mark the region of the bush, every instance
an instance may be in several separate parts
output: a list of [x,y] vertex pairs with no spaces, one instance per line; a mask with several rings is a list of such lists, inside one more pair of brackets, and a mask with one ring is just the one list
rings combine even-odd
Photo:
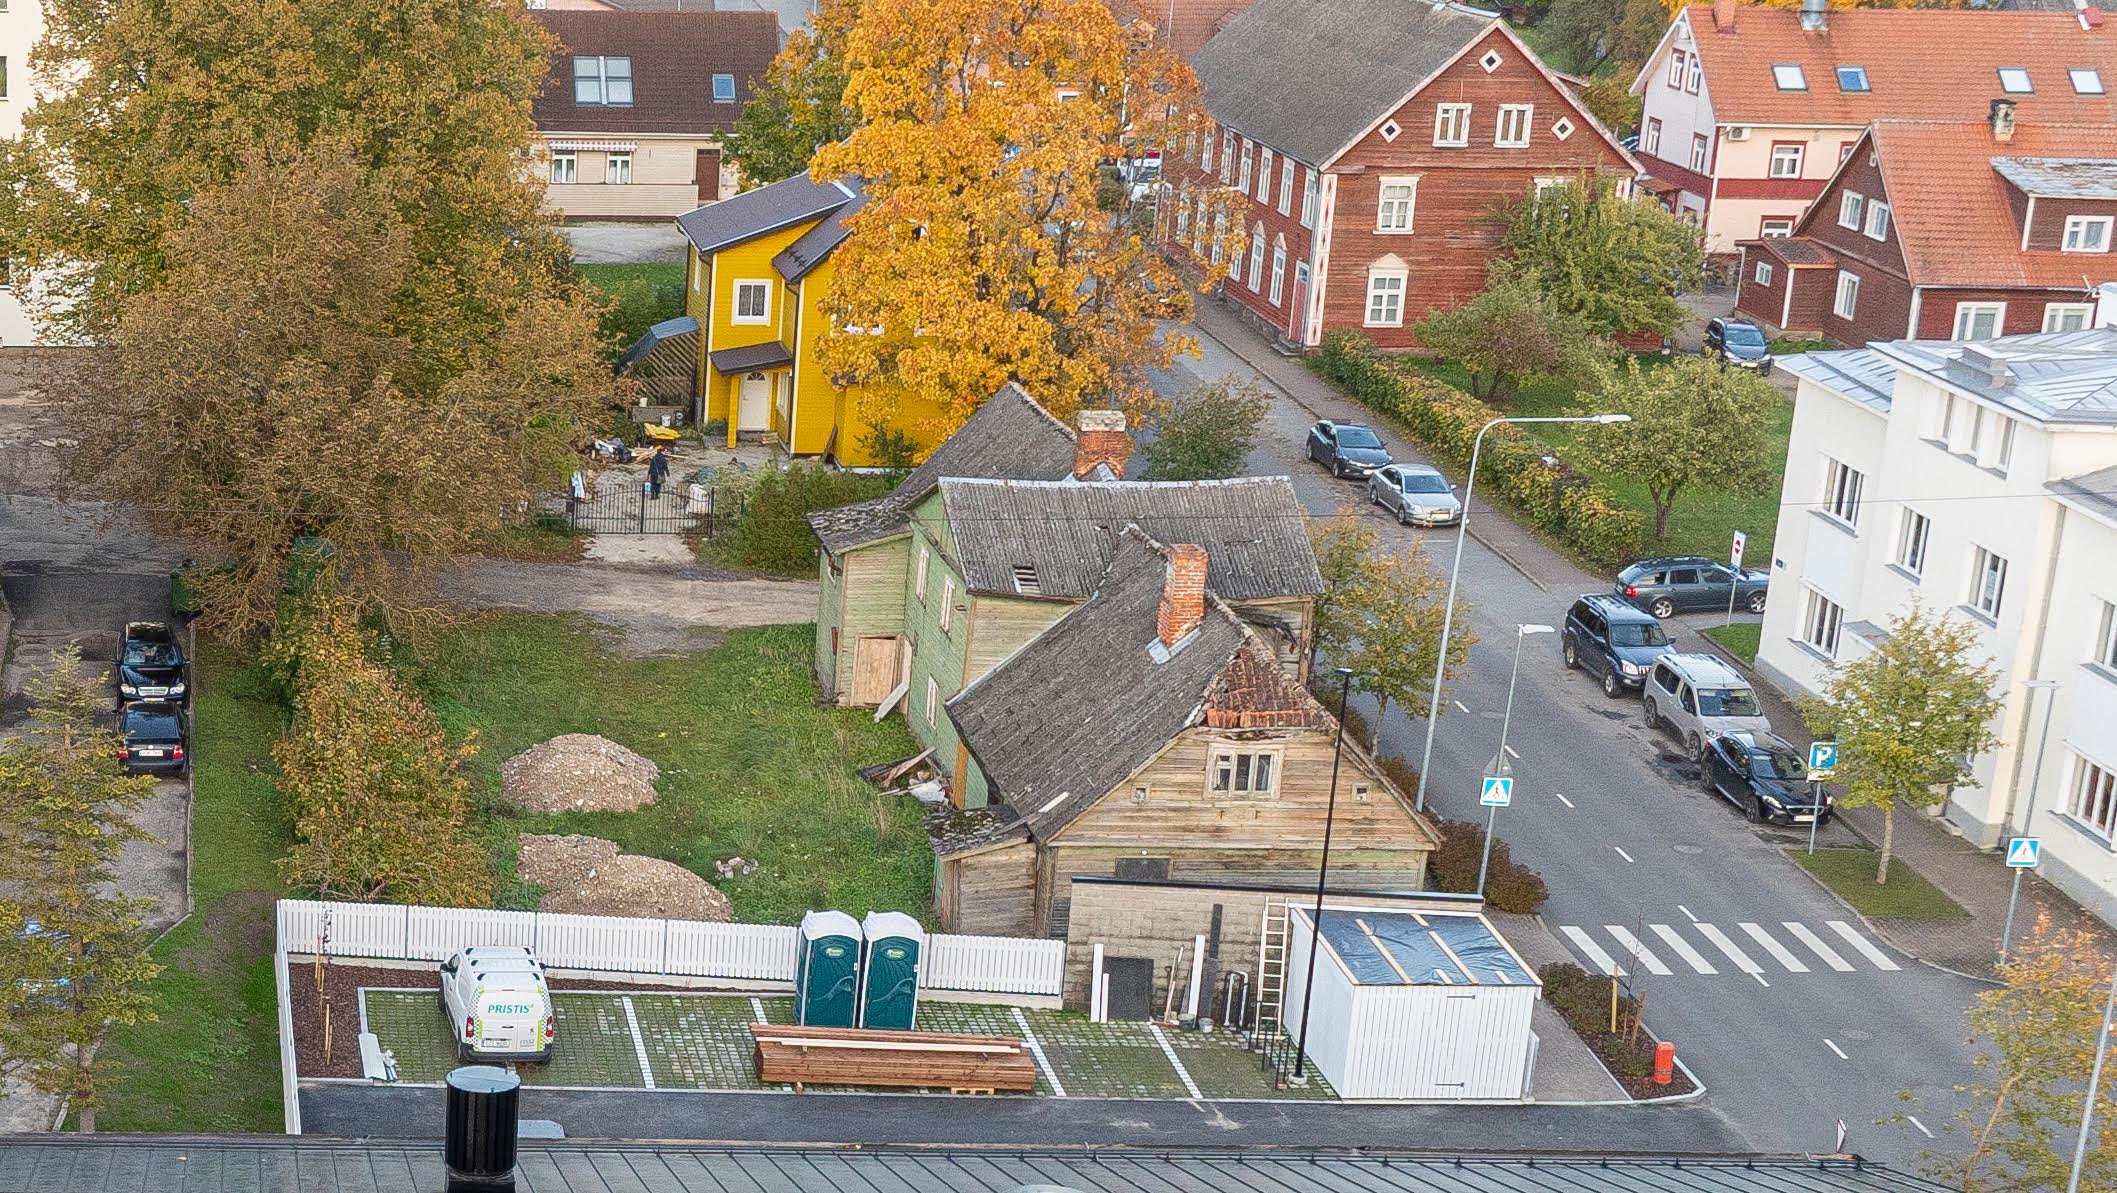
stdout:
[[[1644,520],[1639,513],[1625,508],[1605,488],[1564,463],[1514,425],[1500,425],[1487,432],[1479,458],[1479,483],[1495,489],[1539,526],[1598,566],[1617,567],[1637,558]],[[1415,439],[1462,467],[1466,467],[1479,429],[1494,417],[1490,408],[1454,388],[1411,371],[1406,365],[1381,355],[1364,336],[1338,330],[1327,335],[1313,362],[1316,370],[1356,400],[1393,420]]]
[[814,574],[820,545],[806,518],[811,513],[881,496],[893,488],[894,477],[840,472],[805,463],[759,474],[741,512],[729,525],[715,552],[730,563],[788,577]]
[[[1465,893],[1475,892],[1485,833],[1483,826],[1470,822],[1435,818],[1443,842],[1428,861],[1429,884],[1436,890]],[[1486,883],[1486,903],[1498,911],[1533,915],[1548,898],[1548,889],[1541,877],[1528,867],[1513,860],[1508,846],[1495,838]]]

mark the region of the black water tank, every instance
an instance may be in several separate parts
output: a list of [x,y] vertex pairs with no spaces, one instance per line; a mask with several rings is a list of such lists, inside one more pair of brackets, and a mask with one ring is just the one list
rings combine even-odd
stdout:
[[501,1067],[478,1065],[457,1068],[447,1075],[447,1089],[445,1157],[448,1193],[515,1193],[520,1078]]

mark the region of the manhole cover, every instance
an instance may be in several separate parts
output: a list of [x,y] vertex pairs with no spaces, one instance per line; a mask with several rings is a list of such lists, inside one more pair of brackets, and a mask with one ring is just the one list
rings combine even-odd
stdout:
[[1678,844],[1671,847],[1675,852],[1688,856],[1700,855],[1704,852],[1704,848],[1699,846],[1687,844]]

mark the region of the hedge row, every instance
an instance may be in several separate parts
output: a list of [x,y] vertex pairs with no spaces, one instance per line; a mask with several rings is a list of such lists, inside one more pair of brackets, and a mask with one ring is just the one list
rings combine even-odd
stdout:
[[[1622,506],[1604,487],[1570,467],[1514,425],[1501,425],[1488,432],[1479,458],[1481,484],[1494,487],[1543,528],[1599,566],[1617,567],[1638,558],[1643,526],[1642,514]],[[1416,440],[1466,468],[1477,432],[1496,415],[1488,406],[1446,384],[1412,373],[1405,364],[1379,353],[1371,342],[1357,333],[1338,331],[1327,334],[1315,359],[1317,370],[1357,401],[1393,419]]]

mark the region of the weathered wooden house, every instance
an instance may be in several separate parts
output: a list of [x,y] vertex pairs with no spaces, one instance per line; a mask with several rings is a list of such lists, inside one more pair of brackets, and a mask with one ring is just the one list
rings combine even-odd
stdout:
[[[1286,882],[1311,880],[1318,866],[1332,776],[1337,723],[1282,658],[1280,646],[1215,591],[1211,553],[1195,544],[1165,545],[1135,525],[1125,526],[1091,596],[946,703],[946,711],[982,777],[992,805],[938,817],[930,825],[938,861],[936,908],[945,930],[983,933],[1062,933],[1072,878],[1079,875]],[[1419,889],[1437,834],[1356,743],[1345,741],[1331,867],[1348,883],[1372,888]]]

